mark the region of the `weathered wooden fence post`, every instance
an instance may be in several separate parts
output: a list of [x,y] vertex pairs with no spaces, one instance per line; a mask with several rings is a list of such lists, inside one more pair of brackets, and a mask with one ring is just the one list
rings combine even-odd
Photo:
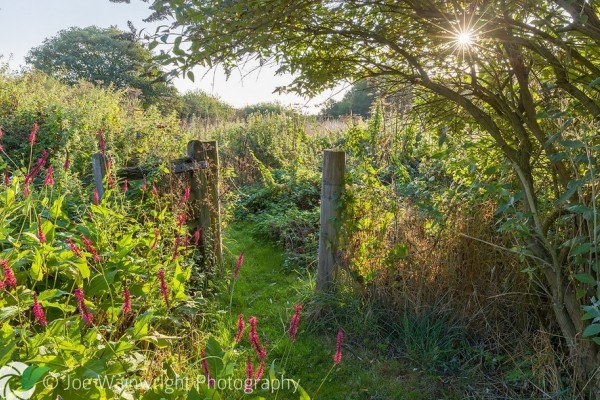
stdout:
[[199,228],[202,236],[202,243],[205,255],[215,257],[218,265],[222,265],[222,249],[219,192],[219,161],[216,141],[201,142],[197,140],[193,140],[188,143],[187,150],[188,157],[201,168],[191,171],[191,177],[190,186],[193,204],[192,217],[194,221],[192,229]]
[[94,183],[97,190],[99,199],[102,199],[104,192],[103,181],[106,175],[106,158],[103,154],[99,153],[92,154],[92,163],[94,178]]
[[318,258],[318,266],[316,287],[318,291],[327,291],[331,289],[333,285],[336,272],[336,256],[338,241],[340,217],[340,199],[344,186],[345,162],[345,152],[333,150],[324,150],[322,177],[320,227]]

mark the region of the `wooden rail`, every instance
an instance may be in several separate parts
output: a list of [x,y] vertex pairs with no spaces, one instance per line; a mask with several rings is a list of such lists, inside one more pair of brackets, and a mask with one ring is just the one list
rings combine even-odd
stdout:
[[[223,266],[219,192],[219,168],[218,145],[216,141],[200,141],[194,140],[187,143],[187,156],[168,162],[169,173],[179,177],[186,181],[190,188],[190,206],[187,210],[188,214],[188,227],[191,234],[200,228],[201,240],[198,246],[206,263],[214,267]],[[107,159],[102,153],[97,153],[92,156],[92,164],[94,176],[94,182],[99,199],[104,198],[107,169]],[[136,167],[122,168],[116,171],[117,178],[130,181],[141,180],[156,170],[159,164]]]

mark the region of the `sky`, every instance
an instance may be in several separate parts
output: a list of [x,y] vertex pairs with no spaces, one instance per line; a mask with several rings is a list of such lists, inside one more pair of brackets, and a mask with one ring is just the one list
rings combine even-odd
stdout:
[[[75,26],[82,27],[93,25],[104,27],[115,25],[127,31],[127,21],[131,21],[138,30],[150,26],[141,20],[149,15],[148,4],[138,0],[134,0],[129,4],[120,4],[112,3],[107,0],[0,0],[0,54],[5,62],[11,55],[9,65],[15,70],[25,65],[24,58],[30,49],[41,44],[45,38],[53,36],[59,31]],[[275,76],[274,68],[265,67],[242,78],[239,74],[234,74],[227,81],[223,72],[217,69],[213,71],[195,70],[196,82],[185,79],[176,79],[174,83],[181,92],[197,89],[201,89],[236,107],[242,107],[249,104],[271,101],[278,101],[283,104],[298,107],[306,112],[315,112],[324,101],[330,98],[338,99],[343,95],[339,88],[326,92],[314,99],[307,99],[291,94],[273,95],[275,88],[290,82],[292,77],[288,75]]]

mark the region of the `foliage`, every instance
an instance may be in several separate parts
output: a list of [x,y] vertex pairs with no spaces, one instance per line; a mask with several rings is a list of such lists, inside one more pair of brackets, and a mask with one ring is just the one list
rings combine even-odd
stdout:
[[74,171],[82,179],[91,172],[90,156],[98,151],[98,130],[103,131],[109,154],[116,166],[146,164],[152,164],[161,159],[176,159],[184,153],[186,135],[181,132],[179,121],[174,114],[163,116],[154,106],[143,110],[138,100],[128,98],[124,92],[96,87],[83,82],[73,86],[68,86],[44,74],[37,72],[29,72],[22,75],[12,75],[7,72],[0,74],[0,126],[5,134],[2,141],[5,150],[17,165],[10,167],[21,168],[29,158],[28,136],[34,122],[39,124],[37,145],[33,150],[33,158],[37,159],[43,149],[48,150],[52,158],[64,160],[68,156]]
[[36,68],[70,85],[76,85],[82,80],[105,87],[113,86],[118,89],[138,89],[145,104],[168,104],[177,93],[175,89],[169,82],[167,76],[153,59],[152,53],[139,42],[132,34],[121,31],[115,27],[101,28],[91,26],[84,28],[72,28],[58,32],[56,36],[44,40],[43,44],[30,50],[25,62]]
[[[580,387],[591,387],[587,383],[595,374],[599,349],[591,340],[579,341],[579,337],[596,337],[596,325],[582,322],[583,310],[597,309],[595,287],[598,277],[595,265],[598,247],[595,206],[597,199],[594,164],[598,149],[594,122],[600,111],[595,92],[600,73],[598,48],[600,21],[597,6],[585,1],[533,1],[468,3],[433,1],[426,4],[410,1],[387,2],[337,1],[299,2],[275,1],[266,5],[249,1],[208,1],[184,4],[175,0],[151,2],[156,14],[174,17],[177,31],[168,28],[160,32],[161,37],[173,40],[173,55],[163,55],[162,61],[173,62],[185,71],[196,64],[211,65],[216,60],[230,70],[248,54],[261,60],[274,58],[280,65],[279,71],[295,73],[296,77],[289,88],[311,94],[340,80],[376,77],[383,92],[394,93],[407,84],[413,84],[428,106],[430,116],[444,126],[454,122],[491,138],[494,150],[510,163],[518,189],[511,197],[516,199],[513,227],[519,232],[524,255],[535,261],[535,271],[551,295],[552,311],[581,374]],[[576,229],[569,228],[566,220],[575,221]],[[599,396],[595,388],[589,396]]]
[[176,108],[178,108],[179,117],[184,120],[189,120],[193,118],[199,118],[214,121],[222,121],[232,119],[235,115],[235,110],[230,106],[217,98],[206,93],[201,90],[196,90],[185,93],[180,96],[180,105]]
[[345,93],[344,97],[339,101],[329,101],[321,112],[321,115],[326,116],[337,117],[351,115],[358,115],[366,118],[370,116],[371,111],[375,98],[375,88],[369,84],[367,80],[363,80],[354,84],[349,91]]

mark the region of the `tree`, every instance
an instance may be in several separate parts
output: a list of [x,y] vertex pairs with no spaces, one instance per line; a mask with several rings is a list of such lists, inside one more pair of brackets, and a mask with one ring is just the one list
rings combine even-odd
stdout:
[[135,35],[121,31],[115,27],[103,28],[93,26],[85,28],[72,28],[58,32],[56,36],[45,39],[43,44],[30,50],[26,62],[34,67],[71,85],[83,80],[107,87],[111,85],[119,89],[132,88],[140,90],[142,99],[147,104],[159,103],[177,94],[175,88],[170,84],[166,74],[161,70],[160,65],[153,61],[151,52],[136,40]]
[[520,188],[515,197],[513,219],[515,231],[524,246],[523,255],[533,262],[549,296],[553,314],[571,354],[582,385],[599,397],[600,384],[597,372],[600,338],[599,277],[598,181],[596,177],[599,138],[596,132],[600,109],[598,94],[600,79],[600,7],[597,1],[579,0],[491,0],[457,1],[434,0],[258,1],[201,0],[190,2],[167,0],[152,2],[153,18],[170,17],[175,21],[172,28],[159,32],[160,39],[173,45],[173,53],[162,55],[161,60],[175,64],[185,72],[195,65],[212,66],[219,63],[228,71],[249,57],[276,62],[280,71],[297,75],[287,88],[311,96],[341,80],[377,79],[381,93],[393,93],[408,84],[432,106],[431,113],[440,113],[476,127],[494,140],[495,148],[511,165]]
[[233,107],[217,98],[210,95],[201,90],[196,90],[187,92],[180,97],[180,103],[177,107],[181,118],[189,120],[194,117],[215,121],[230,119],[234,118],[236,113]]
[[351,89],[345,93],[344,97],[339,101],[332,101],[328,103],[322,112],[322,115],[326,116],[337,117],[351,115],[358,115],[367,118],[370,114],[372,106],[376,96],[375,88],[371,85],[366,80],[362,80],[353,85]]

